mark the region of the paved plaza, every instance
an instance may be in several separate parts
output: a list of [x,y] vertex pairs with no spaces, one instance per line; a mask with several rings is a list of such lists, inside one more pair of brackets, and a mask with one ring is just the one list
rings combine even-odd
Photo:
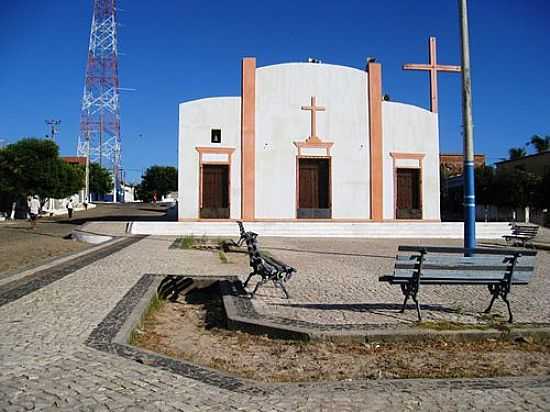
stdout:
[[[0,283],[0,410],[10,411],[39,409],[46,410],[194,411],[221,410],[295,411],[428,410],[550,410],[550,377],[536,377],[462,380],[420,380],[266,385],[260,393],[228,389],[90,348],[85,343],[89,336],[144,274],[179,274],[208,276],[233,275],[244,277],[248,272],[246,254],[228,253],[230,263],[222,263],[214,252],[170,249],[174,237],[122,238],[114,242],[90,248],[83,255],[5,279]],[[298,268],[298,275],[289,282],[290,300],[280,299],[279,292],[269,287],[261,288],[254,305],[257,312],[320,323],[408,324],[414,319],[414,312],[399,314],[393,305],[401,303],[401,290],[378,282],[378,275],[390,273],[397,244],[412,242],[395,240],[309,239],[260,239],[261,245],[286,262]],[[421,289],[420,297],[427,318],[477,322],[476,313],[482,310],[488,301],[488,294],[483,288]],[[550,323],[550,312],[548,308],[550,252],[540,251],[537,261],[537,270],[531,285],[512,290],[511,300],[518,322]],[[117,223],[89,224],[90,231],[124,235],[125,225]],[[504,313],[504,307],[499,305],[494,311]],[[87,253],[95,253],[94,259],[87,257]]]

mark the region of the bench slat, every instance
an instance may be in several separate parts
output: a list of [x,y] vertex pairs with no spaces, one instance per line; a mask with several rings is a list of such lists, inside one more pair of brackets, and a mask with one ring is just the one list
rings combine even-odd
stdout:
[[524,256],[535,256],[537,252],[533,250],[515,249],[506,248],[498,249],[492,249],[476,248],[471,250],[457,247],[422,246],[421,246],[399,246],[397,251],[410,252],[416,252],[420,253],[420,251],[425,250],[429,253],[456,254],[464,254],[465,251],[469,250],[475,255],[507,255],[511,256],[515,253],[520,253]]
[[[441,279],[423,278],[421,277],[419,282],[420,284],[437,285],[479,285],[498,284],[501,282],[496,279],[473,279],[469,280],[449,279]],[[396,278],[390,275],[388,275],[379,277],[379,281],[383,281],[387,282],[391,284],[404,284],[409,282],[410,278]],[[512,280],[512,285],[527,285],[528,281],[519,279],[517,280]]]
[[[433,270],[428,269],[422,271],[420,279],[434,279],[474,281],[489,280],[501,280],[505,277],[506,271],[472,271],[440,270],[441,269]],[[393,275],[397,278],[410,279],[415,275],[416,270],[412,269],[396,269]],[[531,277],[534,271],[515,272],[515,270],[511,281],[528,281]]]
[[[455,265],[457,266],[449,265],[439,265],[423,264],[422,269],[422,273],[425,273],[429,270],[434,271],[454,271],[458,273],[468,272],[492,273],[490,272],[506,273],[511,271],[511,265],[503,266],[485,266]],[[418,270],[419,264],[405,263],[403,264],[396,264],[394,268],[396,270]],[[534,266],[516,266],[514,269],[514,273],[534,272]]]
[[[424,267],[454,267],[458,268],[467,267],[482,267],[500,269],[505,269],[511,266],[511,260],[506,256],[481,256],[465,257],[461,255],[431,255],[428,253],[424,258]],[[396,263],[396,267],[405,267],[417,264],[418,260],[418,255],[397,255]],[[530,271],[535,265],[536,256],[520,256],[517,260],[515,270],[525,270],[519,268],[529,268]]]

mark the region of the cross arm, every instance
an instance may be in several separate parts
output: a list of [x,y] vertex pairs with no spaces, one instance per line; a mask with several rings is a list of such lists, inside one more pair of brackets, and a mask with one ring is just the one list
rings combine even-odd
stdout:
[[402,66],[403,70],[431,70],[433,67],[429,65],[423,64],[405,64]]

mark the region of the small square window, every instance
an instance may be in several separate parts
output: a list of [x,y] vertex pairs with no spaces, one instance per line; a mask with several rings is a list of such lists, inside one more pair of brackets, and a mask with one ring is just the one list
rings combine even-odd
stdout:
[[211,143],[221,143],[221,129],[211,129]]

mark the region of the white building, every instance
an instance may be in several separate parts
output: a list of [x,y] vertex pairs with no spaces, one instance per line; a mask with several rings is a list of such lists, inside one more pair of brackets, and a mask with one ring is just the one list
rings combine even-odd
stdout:
[[178,216],[180,221],[211,219],[241,219],[247,221],[290,221],[300,219],[329,219],[335,221],[392,221],[399,219],[439,221],[439,146],[437,114],[412,105],[382,100],[381,64],[369,63],[366,71],[337,65],[310,63],[291,63],[256,68],[255,58],[244,58],[242,64],[242,91],[240,97],[215,97],[181,103],[179,109],[179,191]]

